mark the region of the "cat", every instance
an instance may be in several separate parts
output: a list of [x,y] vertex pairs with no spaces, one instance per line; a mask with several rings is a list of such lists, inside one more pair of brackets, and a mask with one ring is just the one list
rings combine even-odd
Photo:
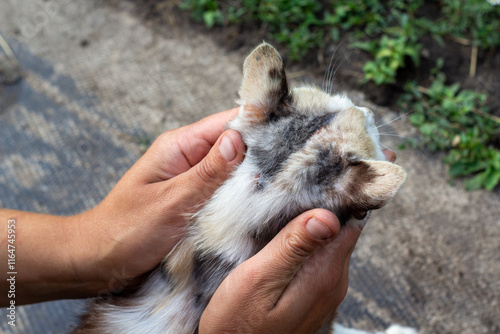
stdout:
[[331,95],[314,86],[307,86],[290,89],[281,57],[271,44],[263,43],[246,58],[243,68],[243,79],[239,92],[239,114],[228,124],[228,128],[238,130],[247,146],[246,156],[230,177],[201,209],[191,217],[185,236],[137,291],[128,297],[120,296],[95,301],[85,316],[81,325],[74,333],[78,334],[93,333],[160,333],[195,334],[202,313],[221,281],[237,266],[260,250],[291,220],[302,212],[315,208],[326,208],[336,214],[342,225],[362,223],[370,211],[383,207],[395,194],[406,178],[403,168],[385,160],[373,114],[369,109],[358,107],[345,95]]

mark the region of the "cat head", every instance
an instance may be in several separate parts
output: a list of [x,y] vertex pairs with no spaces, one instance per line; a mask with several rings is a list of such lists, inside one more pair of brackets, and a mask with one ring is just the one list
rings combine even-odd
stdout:
[[281,57],[271,45],[263,43],[248,56],[243,67],[243,80],[239,93],[240,113],[231,123],[230,127],[239,131],[248,147],[246,159],[254,166],[255,192],[275,192],[287,197],[287,201],[305,209],[321,207],[334,211],[343,224],[351,218],[361,219],[370,211],[384,206],[395,194],[406,178],[406,174],[401,167],[386,161],[379,140],[379,136],[372,112],[365,108],[355,106],[349,98],[343,95],[331,95],[315,87],[308,86],[290,89]]

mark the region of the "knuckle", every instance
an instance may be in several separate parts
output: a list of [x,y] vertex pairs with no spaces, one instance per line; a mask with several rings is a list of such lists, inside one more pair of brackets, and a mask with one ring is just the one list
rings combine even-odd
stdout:
[[173,129],[175,130],[170,130],[166,131],[159,135],[156,141],[160,143],[170,143],[172,139],[177,131],[177,129]]
[[316,247],[304,236],[299,234],[292,234],[285,238],[284,249],[283,251],[295,258],[301,259],[309,257]]
[[198,178],[204,183],[213,183],[214,181],[218,182],[220,178],[219,175],[217,165],[210,157],[208,157],[203,160],[197,165],[195,170]]

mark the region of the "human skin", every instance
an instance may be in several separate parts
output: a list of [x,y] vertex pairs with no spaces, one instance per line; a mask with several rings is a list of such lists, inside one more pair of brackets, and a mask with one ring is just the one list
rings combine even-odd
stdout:
[[[209,198],[244,158],[245,146],[238,132],[224,129],[228,121],[237,114],[237,108],[213,115],[191,125],[163,133],[120,180],[105,199],[93,209],[75,216],[63,217],[0,208],[0,250],[1,268],[4,278],[0,280],[0,291],[8,291],[7,269],[7,221],[15,219],[16,273],[16,305],[60,299],[95,297],[111,293],[118,293],[155,268],[183,236],[187,222],[186,214],[192,212]],[[361,230],[350,227],[340,228],[338,220],[330,211],[315,209],[304,213],[292,221],[260,252],[235,269],[223,282],[213,297],[201,319],[200,333],[220,333],[244,326],[257,333],[266,328],[275,333],[309,332],[330,318],[347,292],[349,260]],[[5,292],[0,297],[0,306],[7,306],[10,301]],[[392,162],[395,158],[394,152],[385,150],[386,158]]]
[[[4,209],[0,210],[0,243],[5,246],[0,247],[1,270],[3,278],[0,282],[0,291],[7,291],[6,273],[12,271],[7,269],[7,221],[12,219],[16,220],[16,293],[15,300],[17,305],[57,299],[92,297],[111,292],[116,293],[134,283],[135,279],[155,268],[182,236],[187,222],[186,215],[209,198],[244,158],[245,146],[238,132],[231,130],[223,132],[226,124],[238,111],[231,110],[210,116],[194,124],[167,132],[161,135],[120,180],[105,199],[96,207],[84,213],[68,217],[63,217]],[[1,293],[1,305],[6,305],[9,301],[6,293]]]

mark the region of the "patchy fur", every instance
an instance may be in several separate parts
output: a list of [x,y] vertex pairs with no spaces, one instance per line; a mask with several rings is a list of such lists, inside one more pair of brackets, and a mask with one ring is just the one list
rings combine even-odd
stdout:
[[[302,212],[319,207],[329,209],[338,216],[342,224],[355,223],[366,216],[369,211],[382,207],[395,195],[406,176],[402,168],[384,160],[372,114],[368,109],[356,107],[345,95],[331,95],[311,86],[289,89],[282,59],[273,47],[265,43],[254,50],[245,61],[243,82],[239,91],[240,114],[227,126],[240,132],[248,148],[245,159],[208,202],[191,218],[187,234],[137,292],[126,298],[120,296],[96,301],[90,308],[80,327],[74,333],[160,333],[195,334],[202,313],[221,281],[238,265],[256,253],[280,231],[289,221]],[[322,332],[330,330],[323,327]]]

